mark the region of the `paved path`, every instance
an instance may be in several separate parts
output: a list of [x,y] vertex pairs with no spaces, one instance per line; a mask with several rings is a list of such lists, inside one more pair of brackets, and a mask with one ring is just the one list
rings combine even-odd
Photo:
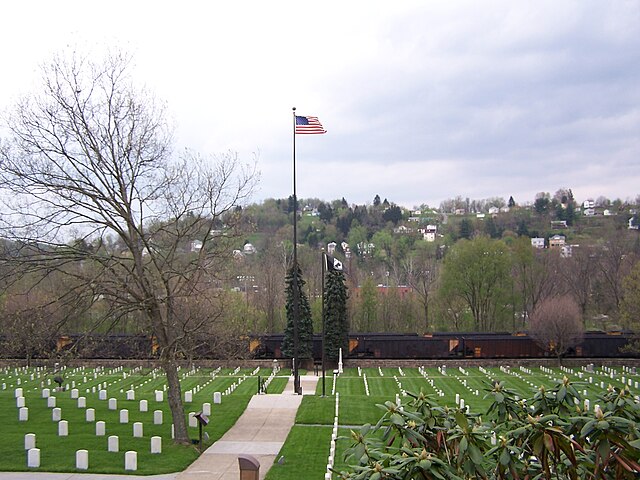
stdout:
[[[244,412],[233,427],[219,440],[210,447],[192,464],[183,472],[177,475],[176,480],[236,480],[240,479],[238,459],[238,454],[248,454],[257,458],[260,464],[260,479],[264,478],[285,441],[290,430],[294,424],[297,411],[302,400],[301,396],[293,394],[293,382],[291,378],[283,394],[271,395],[257,395],[252,398]],[[315,394],[318,377],[312,376],[301,376],[302,393]]]
[[[293,394],[293,380],[291,379],[282,394],[257,395],[253,396],[246,409],[231,429],[230,429],[183,472],[169,474],[148,476],[64,473],[8,472],[0,472],[0,480],[133,480],[137,479],[152,480],[236,480],[240,479],[238,459],[238,454],[248,454],[257,458],[260,463],[260,479],[264,479],[286,439],[289,432],[295,421],[295,416],[303,397]],[[301,376],[301,384],[304,394],[314,395],[319,376]]]

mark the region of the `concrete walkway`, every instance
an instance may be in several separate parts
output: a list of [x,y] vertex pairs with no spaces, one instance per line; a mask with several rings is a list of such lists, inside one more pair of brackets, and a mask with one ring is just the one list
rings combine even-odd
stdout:
[[[293,382],[291,378],[283,394],[256,395],[252,398],[244,412],[233,427],[219,440],[210,447],[192,464],[183,472],[176,475],[176,480],[238,480],[240,477],[238,459],[238,454],[248,454],[253,456],[260,462],[260,479],[263,479],[276,458],[295,422],[296,413],[303,397],[293,394]],[[301,376],[302,393],[315,394],[318,377],[314,376]]]
[[[0,472],[0,480],[133,480],[138,479],[153,480],[240,480],[238,454],[250,454],[260,461],[260,479],[263,479],[274,462],[294,423],[296,414],[303,397],[293,394],[293,382],[291,378],[282,394],[257,395],[253,396],[244,412],[230,429],[183,472],[151,476],[63,473],[9,472]],[[314,395],[319,377],[308,375],[301,377],[301,384],[304,394]]]

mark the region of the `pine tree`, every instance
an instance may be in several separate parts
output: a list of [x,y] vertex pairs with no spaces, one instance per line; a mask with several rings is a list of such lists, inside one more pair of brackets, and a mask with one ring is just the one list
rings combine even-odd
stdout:
[[349,329],[347,311],[347,301],[348,295],[343,272],[338,271],[329,271],[326,276],[324,301],[325,331],[325,353],[327,358],[331,360],[338,360],[340,347],[344,355],[348,350],[348,339]]
[[[304,291],[305,282],[302,277],[302,271],[299,265],[297,267],[297,278],[299,305],[298,330],[298,357],[302,359],[313,358],[313,327],[311,310],[308,298]],[[282,349],[284,356],[292,358],[294,355],[294,274],[293,266],[287,271],[286,282],[286,312],[287,324],[285,330],[285,335],[283,340]]]

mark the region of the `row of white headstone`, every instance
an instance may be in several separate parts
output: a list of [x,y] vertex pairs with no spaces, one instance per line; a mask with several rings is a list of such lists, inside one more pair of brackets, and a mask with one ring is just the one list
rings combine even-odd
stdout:
[[334,464],[336,448],[336,442],[338,434],[338,430],[339,400],[339,393],[335,393],[335,411],[333,427],[331,437],[330,447],[329,454],[327,461],[325,476],[325,480],[331,480],[332,476],[332,471]]
[[[27,452],[27,468],[40,468],[40,449],[36,447],[36,434],[30,433],[25,435],[25,449]],[[85,470],[89,469],[89,454],[88,450],[82,449],[76,451],[76,469]],[[130,471],[137,471],[137,451],[127,451],[125,454],[125,470]],[[162,437],[155,436],[150,438],[150,454],[160,454],[162,451]],[[110,436],[108,439],[108,452],[119,452],[119,438],[116,436]]]
[[444,397],[445,395],[444,391],[435,386],[434,379],[430,378],[424,366],[419,367],[419,372],[431,387],[435,390],[436,394],[440,397]]

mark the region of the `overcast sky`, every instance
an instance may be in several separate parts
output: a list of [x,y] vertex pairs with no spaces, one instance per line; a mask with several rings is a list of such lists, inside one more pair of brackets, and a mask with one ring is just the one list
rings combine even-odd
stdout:
[[255,200],[287,197],[292,191],[292,113],[317,116],[329,133],[297,137],[298,196],[302,198],[317,197],[329,201],[343,196],[351,203],[371,203],[375,194],[409,208],[424,203],[437,207],[442,200],[460,195],[474,199],[512,195],[518,203],[531,202],[537,192],[570,187],[579,202],[589,197],[634,198],[640,193],[640,1],[384,1],[183,1],[24,1],[3,3],[0,31],[0,109],[8,108],[19,95],[28,92],[42,62],[70,47],[117,46],[134,55],[137,77],[166,103],[176,126],[176,150],[187,147],[205,154],[236,151],[249,163],[256,153],[262,178]]

